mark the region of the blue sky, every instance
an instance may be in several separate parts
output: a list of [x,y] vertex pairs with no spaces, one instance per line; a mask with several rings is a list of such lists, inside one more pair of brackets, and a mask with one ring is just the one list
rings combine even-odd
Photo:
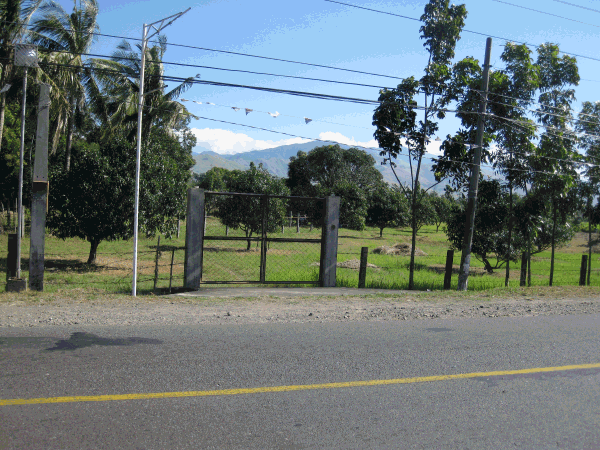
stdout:
[[[188,8],[193,8],[163,32],[172,43],[292,60],[399,77],[421,76],[428,59],[419,36],[419,22],[348,7],[320,0],[291,1],[287,0],[212,0],[193,2],[182,0],[160,1],[99,0],[100,10],[99,21],[102,33],[137,38],[141,37],[142,24],[153,22]],[[195,85],[183,97],[201,103],[186,103],[190,112],[203,117],[257,127],[308,138],[330,139],[350,144],[374,146],[372,120],[373,106],[268,93],[236,88]],[[465,2],[468,13],[465,29],[532,44],[551,42],[559,44],[562,50],[600,59],[600,13],[576,7],[557,0],[506,0],[511,3],[584,22],[580,23],[527,10],[492,0],[469,0]],[[400,80],[181,47],[170,46],[164,61],[208,66],[394,87]],[[208,69],[185,68],[165,65],[166,74],[187,77],[200,73],[203,80],[312,92],[376,100],[379,89]],[[240,126],[200,119],[191,122],[200,146],[223,154],[260,149],[296,142],[303,139]],[[578,110],[582,101],[600,101],[600,62],[578,58],[582,81],[576,91]],[[422,14],[426,0],[384,1],[347,0],[348,3],[416,18]],[[471,56],[483,61],[486,37],[464,32],[457,46],[456,59]],[[110,55],[119,40],[101,37],[95,45],[94,52]],[[440,123],[440,136],[455,132],[459,123],[450,115]],[[494,38],[491,61],[494,67],[501,68],[500,54],[505,41]],[[600,10],[600,0],[568,0],[573,4]],[[61,0],[63,6],[70,9],[74,3]],[[252,113],[245,115],[244,108],[254,109]],[[266,112],[280,113],[275,119]],[[305,124],[304,117],[312,118],[312,122]],[[231,106],[243,108],[236,112]],[[207,101],[221,106],[206,105]]]

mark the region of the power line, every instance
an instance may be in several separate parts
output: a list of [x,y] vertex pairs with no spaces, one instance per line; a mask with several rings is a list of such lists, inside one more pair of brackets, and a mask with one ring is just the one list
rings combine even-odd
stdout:
[[595,9],[583,6],[578,5],[568,2],[561,0],[553,0],[553,1],[565,4],[583,9],[595,12],[600,13],[600,11]]
[[[178,47],[200,50],[255,58],[303,65],[347,72],[373,76],[382,77],[400,80],[404,80],[404,78],[388,75],[369,72],[342,68],[320,64],[297,61],[251,54],[229,51],[215,49],[184,44],[171,43],[167,43],[167,45]],[[130,37],[107,34],[103,33],[74,30],[67,30],[67,31],[81,34],[85,34],[118,39],[131,40],[141,42],[143,39]],[[15,22],[5,21],[1,21],[2,23],[13,24],[18,24]],[[154,41],[150,40],[149,43],[158,44],[162,44],[158,41]],[[30,28],[34,28],[34,25],[25,25]]]
[[[232,69],[209,66],[181,63],[162,61],[145,61],[149,64],[161,64],[195,68],[202,68],[214,70],[226,71],[278,77],[315,81],[356,86],[365,87],[370,87],[380,89],[395,89],[387,86],[371,85],[367,84],[315,78],[260,72],[251,71],[239,69]],[[74,53],[64,50],[53,50],[52,52],[71,54],[75,54],[83,56],[87,56],[103,58],[109,58],[114,61],[113,56],[111,55],[106,55],[87,53]],[[118,60],[134,61],[139,62],[139,58],[130,58],[119,56]]]
[[[468,33],[486,37],[490,37],[508,42],[513,42],[526,45],[531,45],[537,48],[541,47],[540,45],[532,44],[526,43],[528,42],[519,41],[498,36],[491,35],[487,33],[484,33],[471,30],[464,29],[461,31]],[[366,9],[373,12],[405,18],[415,21],[420,21],[420,19],[409,17],[391,13],[384,11],[372,9],[361,7],[357,5],[331,0],[323,0],[325,1],[340,4],[342,5],[360,9]],[[596,58],[588,56],[578,54],[561,50],[560,52],[564,54],[569,55],[600,62],[600,58]]]
[[578,23],[600,28],[600,26],[573,19],[543,11],[532,8],[527,7],[506,2],[502,0],[493,0],[493,1],[520,8],[547,15]]

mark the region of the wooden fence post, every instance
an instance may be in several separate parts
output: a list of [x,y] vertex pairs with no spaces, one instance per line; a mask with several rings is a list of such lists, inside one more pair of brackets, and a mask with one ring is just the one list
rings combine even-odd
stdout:
[[173,248],[172,251],[171,263],[170,268],[169,287],[169,295],[171,292],[172,283],[173,271],[174,258],[175,252],[175,248]]
[[582,256],[580,272],[579,283],[580,286],[585,286],[586,284],[587,266],[588,260],[588,256],[589,255],[586,254],[582,255]]
[[367,263],[368,257],[368,247],[362,247],[361,250],[360,264],[359,275],[358,288],[365,288],[366,280]]
[[158,240],[157,244],[155,262],[155,270],[154,283],[153,290],[156,291],[157,282],[158,278],[158,265],[160,250],[159,252],[160,246],[160,236],[158,236]]
[[454,254],[454,250],[448,250],[447,253],[445,271],[444,281],[444,285],[443,289],[448,291],[451,287],[451,282],[452,270]]

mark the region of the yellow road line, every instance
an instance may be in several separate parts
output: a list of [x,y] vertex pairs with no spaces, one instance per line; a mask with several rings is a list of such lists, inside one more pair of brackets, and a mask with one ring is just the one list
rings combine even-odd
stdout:
[[514,370],[497,371],[442,375],[419,377],[390,379],[342,382],[329,383],[248,388],[196,391],[124,394],[88,396],[74,396],[39,398],[23,399],[0,399],[0,406],[58,403],[87,402],[95,402],[146,399],[217,396],[296,391],[307,390],[388,385],[418,383],[449,380],[510,375],[529,374],[586,369],[600,368],[600,363],[572,365]]

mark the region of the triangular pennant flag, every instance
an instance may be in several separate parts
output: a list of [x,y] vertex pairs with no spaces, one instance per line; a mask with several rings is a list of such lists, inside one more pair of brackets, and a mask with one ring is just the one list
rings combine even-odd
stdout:
[[233,110],[237,112],[238,111],[241,109],[237,107],[232,107]]
[[383,126],[384,130],[388,132],[389,133],[392,131],[388,128],[384,126],[384,128]]
[[215,104],[210,102],[206,102],[207,105],[215,105]]
[[394,132],[393,134],[397,136],[402,136],[402,134],[398,132]]
[[246,115],[247,115],[254,110],[246,108],[245,108]]
[[202,104],[202,102],[196,101],[193,102],[200,105]]
[[186,102],[190,100],[188,100],[183,98],[179,99],[183,102]]
[[279,116],[280,114],[280,113],[276,111],[276,113],[274,113],[268,112],[268,114],[275,118]]
[[312,119],[305,117],[304,116],[305,124],[307,124],[312,121]]

